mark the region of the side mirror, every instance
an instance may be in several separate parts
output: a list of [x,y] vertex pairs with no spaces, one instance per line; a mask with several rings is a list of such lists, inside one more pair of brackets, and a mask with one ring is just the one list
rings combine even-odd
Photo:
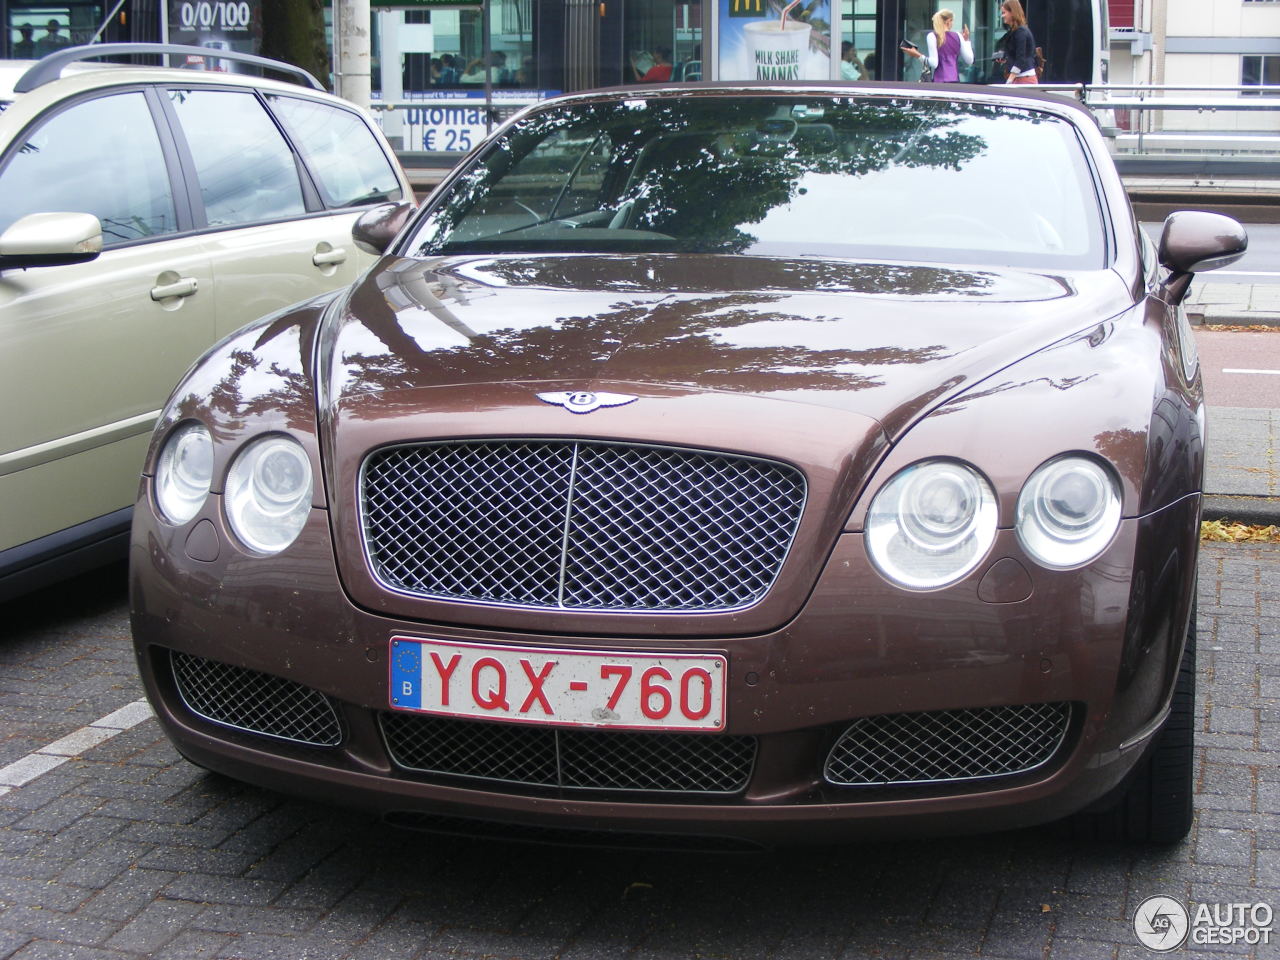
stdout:
[[353,225],[352,236],[357,247],[365,252],[377,255],[383,254],[403,227],[415,209],[414,205],[409,203],[388,203],[371,208],[359,216]]
[[1170,214],[1165,221],[1158,249],[1160,263],[1176,275],[1200,272],[1219,268],[1237,262],[1247,250],[1248,240],[1245,230],[1235,219],[1218,214],[1196,211],[1182,211]]
[[0,237],[0,269],[65,265],[91,261],[100,254],[103,244],[101,225],[97,217],[87,213],[50,212],[30,214],[13,223]]

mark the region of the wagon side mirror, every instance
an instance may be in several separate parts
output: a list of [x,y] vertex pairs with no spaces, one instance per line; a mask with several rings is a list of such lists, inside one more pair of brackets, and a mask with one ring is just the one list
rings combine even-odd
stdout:
[[103,242],[100,220],[92,214],[65,212],[33,213],[19,219],[0,235],[0,269],[52,266],[80,263],[94,260],[102,250]]
[[1245,230],[1236,220],[1223,215],[1199,211],[1183,211],[1170,214],[1165,221],[1158,249],[1160,263],[1172,272],[1166,286],[1172,302],[1178,303],[1185,297],[1193,274],[1226,266],[1239,260],[1247,250],[1248,240]]
[[352,237],[357,247],[365,252],[377,255],[383,254],[403,227],[414,210],[414,205],[409,203],[388,203],[369,209],[358,217],[352,228]]

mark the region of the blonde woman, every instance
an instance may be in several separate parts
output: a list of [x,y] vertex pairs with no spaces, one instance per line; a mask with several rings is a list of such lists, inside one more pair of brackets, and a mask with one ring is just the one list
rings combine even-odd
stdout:
[[962,60],[966,66],[973,63],[974,57],[968,24],[964,25],[961,35],[953,31],[954,15],[950,9],[941,9],[932,16],[933,31],[927,35],[927,56],[917,48],[904,46],[903,52],[918,58],[926,59],[933,71],[933,80],[937,82],[959,82],[958,62]]

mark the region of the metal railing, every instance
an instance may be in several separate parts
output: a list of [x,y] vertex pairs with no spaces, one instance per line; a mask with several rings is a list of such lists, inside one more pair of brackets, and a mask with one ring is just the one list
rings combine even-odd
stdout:
[[[1280,156],[1280,85],[1187,85],[1109,84],[1044,86],[1043,89],[1075,96],[1092,109],[1113,140],[1114,151],[1119,154],[1166,155],[1181,154],[1270,157]],[[1232,113],[1251,119],[1230,129],[1224,124],[1205,123],[1190,119],[1188,115],[1212,115],[1217,119]]]

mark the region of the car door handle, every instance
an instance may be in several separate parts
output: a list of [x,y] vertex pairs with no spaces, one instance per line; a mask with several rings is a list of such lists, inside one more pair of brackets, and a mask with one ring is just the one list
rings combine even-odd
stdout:
[[316,252],[312,258],[313,264],[318,267],[341,264],[347,259],[347,251],[343,248],[333,248],[328,250]]
[[161,283],[151,289],[150,296],[153,301],[159,301],[171,298],[187,297],[196,293],[198,288],[197,278],[180,278],[172,282]]

